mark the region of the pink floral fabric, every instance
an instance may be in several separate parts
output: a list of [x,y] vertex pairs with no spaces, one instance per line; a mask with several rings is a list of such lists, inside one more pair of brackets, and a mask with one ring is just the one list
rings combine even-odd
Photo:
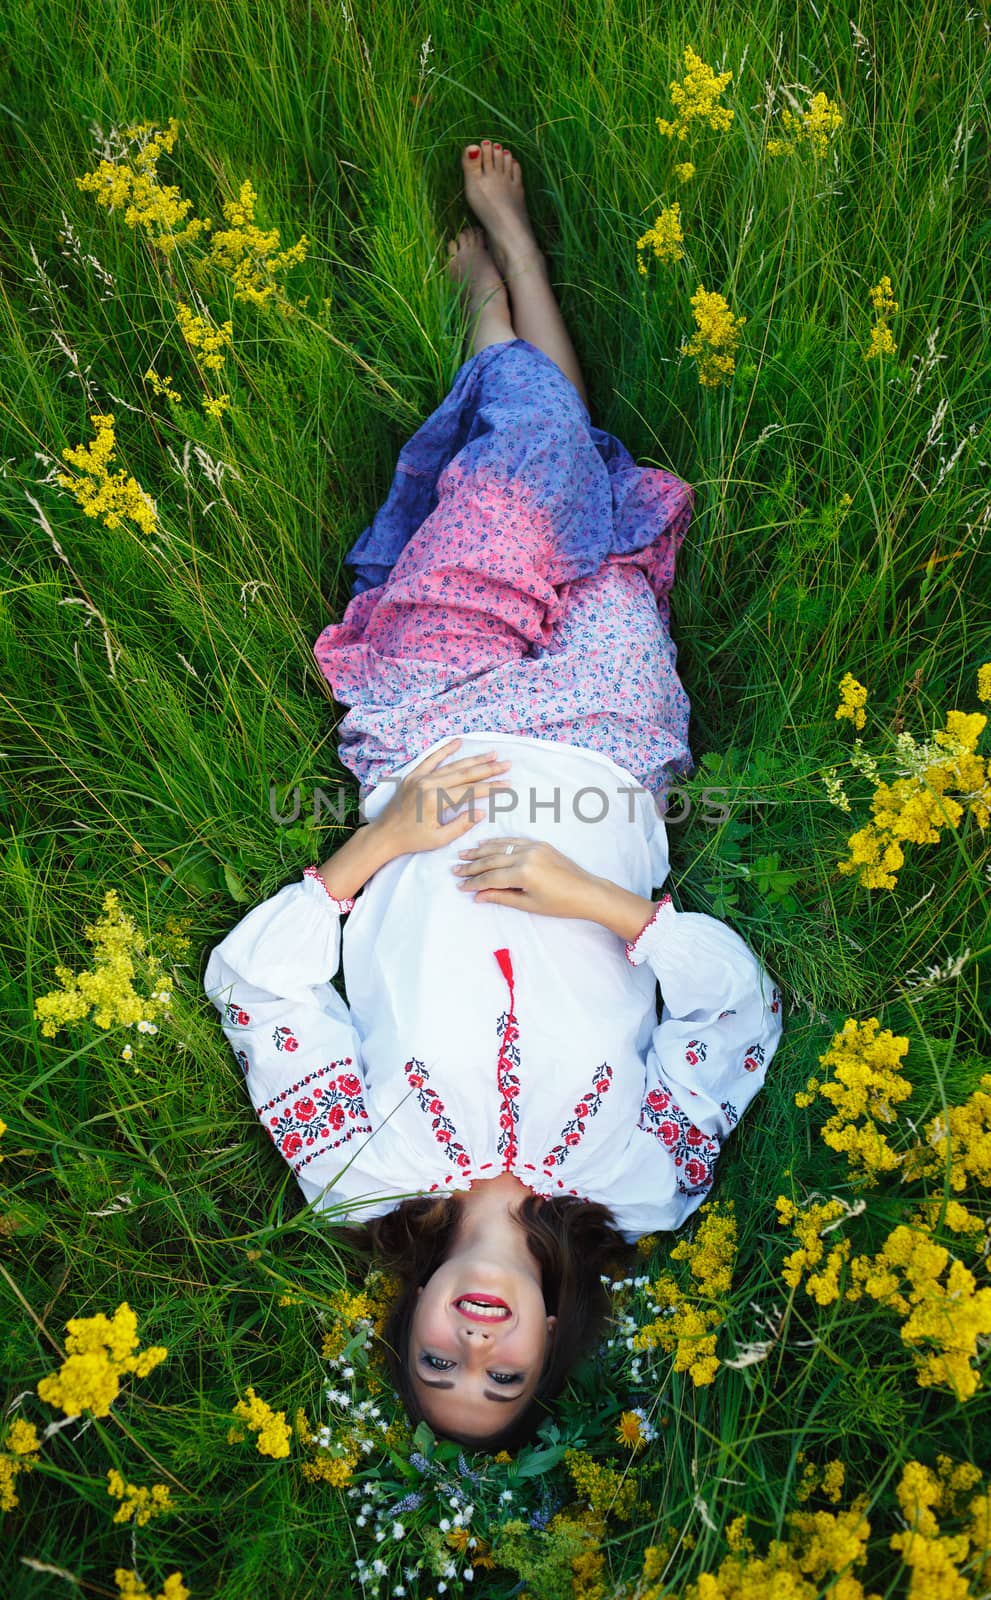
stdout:
[[314,654],[338,701],[350,708],[338,728],[340,757],[365,785],[372,785],[440,738],[477,731],[514,733],[577,744],[611,758],[656,794],[689,765],[687,697],[676,674],[668,607],[676,554],[690,520],[694,490],[662,469],[637,467],[619,439],[593,426],[577,391],[552,360],[527,341],[518,339],[487,347],[463,364],[445,401],[403,447],[388,499],[347,556],[357,572],[354,595],[340,621],[323,629]]

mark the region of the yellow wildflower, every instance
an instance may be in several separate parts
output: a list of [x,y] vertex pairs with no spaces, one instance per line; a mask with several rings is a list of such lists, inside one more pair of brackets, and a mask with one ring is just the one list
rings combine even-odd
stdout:
[[565,1452],[564,1460],[577,1492],[593,1511],[625,1521],[630,1519],[637,1497],[637,1484],[633,1477],[624,1475],[596,1462],[587,1453],[570,1447]]
[[899,1337],[916,1355],[917,1381],[920,1386],[948,1385],[961,1401],[970,1398],[982,1382],[977,1366],[978,1341],[991,1332],[991,1288],[977,1288],[974,1275],[927,1234],[902,1225],[893,1230],[875,1257],[855,1257],[850,1264],[852,1287],[847,1290],[847,1299],[858,1300],[864,1292],[898,1312],[904,1318]]
[[657,216],[653,227],[649,229],[638,239],[636,247],[637,251],[638,269],[644,275],[647,270],[643,262],[642,251],[651,247],[656,258],[665,264],[674,264],[683,258],[683,233],[680,221],[680,203],[674,202]]
[[185,302],[179,301],[176,314],[180,328],[187,343],[200,359],[206,369],[217,370],[223,366],[225,360],[224,349],[232,345],[232,323],[229,319],[216,328],[211,327],[206,319],[194,313]]
[[147,1376],[168,1354],[166,1347],[152,1347],[138,1353],[137,1317],[125,1300],[109,1320],[103,1313],[87,1318],[75,1318],[66,1323],[68,1356],[58,1371],[41,1380],[37,1386],[38,1396],[73,1417],[88,1409],[97,1417],[109,1415],[110,1407],[119,1392],[121,1375],[131,1373],[141,1377]]
[[623,1412],[619,1420],[616,1431],[616,1438],[618,1443],[635,1453],[643,1449],[647,1441],[644,1431],[641,1418],[636,1410]]
[[863,708],[866,704],[868,692],[848,671],[841,680],[839,685],[840,703],[835,712],[835,720],[850,719],[858,731],[864,728],[866,716]]
[[[284,1411],[275,1412],[256,1394],[254,1388],[250,1386],[246,1389],[247,1401],[237,1401],[232,1412],[244,1421],[250,1430],[259,1433],[256,1446],[259,1453],[275,1458],[289,1456],[291,1428],[287,1425]],[[236,1428],[231,1428],[227,1442],[236,1442],[245,1436]]]
[[[35,1012],[44,1036],[54,1038],[62,1026],[90,1017],[101,1028],[138,1025],[139,1032],[156,1033],[155,1020],[172,999],[161,962],[146,950],[146,941],[132,918],[120,909],[118,890],[108,890],[103,899],[103,916],[94,924],[84,926],[84,935],[96,951],[92,969],[76,974],[60,964],[54,969],[62,988],[36,999]],[[189,945],[188,939],[173,938],[172,945],[176,952]],[[139,979],[151,992],[147,997],[138,993],[134,982]]]
[[230,227],[213,233],[207,265],[217,266],[230,277],[234,285],[234,299],[265,307],[274,297],[283,300],[282,288],[278,281],[279,276],[306,258],[309,242],[305,233],[293,246],[279,252],[280,237],[278,229],[263,231],[255,223],[254,216],[257,197],[250,182],[246,179],[241,186],[238,199],[224,204],[223,213]]
[[493,1458],[496,1463],[503,1464],[510,1464],[513,1458],[510,1452],[506,1450],[500,1450]]
[[831,141],[842,125],[844,120],[838,105],[828,99],[825,93],[819,92],[812,97],[808,109],[797,114],[785,107],[781,113],[781,123],[785,137],[780,139],[772,138],[767,141],[767,153],[775,156],[795,151],[803,142],[811,147],[815,157],[819,159],[826,157]]
[[146,381],[150,383],[154,394],[158,397],[163,396],[174,404],[182,403],[182,394],[170,387],[172,382],[171,375],[163,378],[158,375],[155,369],[151,366],[144,375]]
[[692,357],[697,361],[699,382],[703,387],[716,387],[729,381],[735,370],[735,357],[741,330],[747,319],[733,316],[725,298],[716,292],[708,292],[700,284],[691,302],[697,329],[688,342],[681,345],[681,354]]
[[118,1470],[112,1468],[107,1471],[108,1485],[108,1495],[122,1501],[113,1518],[114,1523],[127,1522],[133,1517],[137,1526],[143,1526],[155,1518],[166,1514],[175,1509],[168,1487],[160,1483],[147,1487],[128,1484]]
[[890,277],[884,275],[877,284],[869,290],[869,295],[875,315],[875,320],[870,332],[870,343],[865,355],[865,360],[895,354],[897,350],[887,319],[899,311],[899,303],[894,299]]
[[875,1185],[879,1171],[893,1170],[903,1159],[889,1145],[884,1133],[876,1125],[878,1119],[889,1125],[898,1120],[894,1107],[909,1097],[912,1085],[897,1069],[909,1046],[908,1038],[881,1029],[877,1018],[867,1019],[863,1024],[849,1018],[819,1058],[820,1065],[834,1069],[831,1082],[823,1083],[814,1076],[795,1098],[796,1105],[809,1106],[816,1093],[831,1104],[834,1110],[820,1132],[824,1142],[834,1149],[846,1153],[851,1173],[868,1186]]
[[[906,1177],[932,1177],[942,1181],[944,1173],[948,1173],[950,1186],[956,1192],[962,1191],[971,1180],[979,1187],[991,1188],[991,1073],[982,1076],[977,1087],[963,1104],[938,1113],[925,1124],[922,1141],[911,1149],[906,1158]],[[948,1206],[947,1225],[959,1232],[950,1220]]]
[[[0,1138],[7,1130],[7,1124],[0,1117]],[[2,1154],[0,1154],[0,1162],[2,1162],[4,1158]]]
[[345,1488],[351,1481],[354,1468],[357,1464],[358,1457],[354,1453],[338,1456],[332,1455],[322,1450],[315,1458],[302,1464],[301,1471],[305,1480],[312,1482],[324,1482],[335,1488]]
[[[805,1287],[807,1293],[820,1305],[830,1304],[839,1297],[838,1281],[840,1269],[850,1252],[850,1240],[843,1240],[832,1246],[827,1257],[822,1238],[847,1212],[847,1208],[839,1199],[811,1205],[801,1212],[787,1196],[778,1196],[776,1202],[779,1225],[791,1227],[800,1247],[785,1258],[782,1269],[782,1278],[789,1287],[796,1288],[801,1284],[803,1273],[809,1272]],[[820,1269],[810,1273],[810,1268]]]
[[986,662],[978,669],[977,682],[977,696],[980,701],[985,702],[991,701],[991,662]]
[[[193,241],[212,226],[210,219],[188,218],[193,201],[181,199],[179,188],[160,184],[156,165],[161,155],[171,153],[178,133],[178,121],[171,117],[167,130],[158,129],[150,121],[126,128],[121,139],[122,148],[117,160],[102,159],[94,170],[75,180],[81,191],[94,193],[97,203],[111,211],[124,208],[124,221],[130,228],[143,227],[155,247],[170,255],[179,244]],[[133,144],[138,147],[133,152],[126,147]]]
[[683,57],[686,73],[682,81],[670,83],[670,91],[677,115],[673,121],[655,118],[661,134],[684,141],[693,123],[700,122],[717,131],[727,131],[735,114],[731,109],[718,104],[719,99],[734,76],[730,70],[718,75],[690,47],[686,47]]
[[150,1591],[138,1577],[136,1572],[130,1569],[115,1569],[115,1580],[119,1593],[119,1600],[190,1600],[190,1591],[183,1585],[181,1572],[176,1572],[167,1577],[158,1596],[152,1596]]
[[0,1448],[0,1511],[14,1509],[20,1502],[13,1486],[20,1472],[29,1473],[38,1465],[40,1445],[36,1427],[24,1418],[18,1416],[10,1424]]
[[201,403],[205,412],[215,420],[219,420],[230,406],[230,395],[225,392],[215,397],[204,397]]
[[[716,1331],[724,1319],[723,1301],[730,1291],[736,1246],[736,1225],[732,1215],[704,1205],[697,1234],[692,1241],[682,1240],[671,1250],[671,1260],[688,1262],[693,1292],[685,1294],[669,1271],[651,1285],[650,1293],[659,1313],[656,1320],[641,1327],[632,1339],[635,1350],[659,1348],[674,1353],[674,1371],[687,1371],[697,1387],[713,1382],[720,1363],[715,1355]],[[698,1299],[718,1302],[707,1307],[697,1303]]]
[[115,458],[114,414],[94,414],[89,418],[97,431],[95,440],[89,445],[62,448],[61,457],[80,470],[81,476],[62,473],[56,475],[58,484],[73,493],[85,515],[92,518],[100,517],[107,528],[116,528],[124,517],[134,521],[144,533],[151,535],[157,530],[157,509],[154,501],[123,468],[112,474],[108,470],[109,463]]

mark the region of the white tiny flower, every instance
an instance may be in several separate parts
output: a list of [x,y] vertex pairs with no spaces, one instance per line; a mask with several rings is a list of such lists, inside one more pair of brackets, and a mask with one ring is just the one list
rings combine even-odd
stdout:
[[384,1533],[381,1529],[377,1529],[374,1535],[376,1542],[382,1542],[385,1537]]
[[438,1525],[441,1532],[446,1533],[450,1531],[451,1525],[450,1520],[446,1518],[441,1518]]
[[507,1503],[511,1502],[513,1499],[513,1492],[509,1489],[502,1491],[499,1497],[500,1501]]
[[372,1565],[373,1572],[378,1576],[386,1576],[388,1569],[386,1563],[379,1558],[376,1558]]
[[356,1525],[361,1528],[365,1527],[367,1523],[367,1517],[360,1515],[356,1519]]
[[462,1576],[465,1581],[472,1582],[474,1577],[474,1570],[470,1567],[466,1567],[463,1572]]
[[133,1049],[129,1044],[124,1047],[121,1053],[123,1060],[128,1061],[132,1059],[133,1055]]
[[347,1379],[354,1377],[354,1368],[351,1366],[347,1366],[342,1369],[342,1376]]
[[360,1508],[362,1514],[366,1516],[370,1515],[373,1509],[371,1502],[365,1501]]
[[393,1524],[392,1530],[393,1538],[396,1540],[402,1539],[405,1534],[405,1529],[403,1524],[396,1520]]
[[437,1587],[438,1593],[442,1593],[446,1591],[447,1585],[443,1580],[438,1582]]
[[370,1453],[374,1448],[374,1442],[368,1439],[361,1441],[361,1449],[366,1454]]

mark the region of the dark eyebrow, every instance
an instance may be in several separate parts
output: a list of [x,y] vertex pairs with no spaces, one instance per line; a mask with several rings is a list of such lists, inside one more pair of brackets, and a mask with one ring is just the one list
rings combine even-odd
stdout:
[[[441,1389],[452,1389],[456,1386],[452,1380],[427,1380],[418,1375],[419,1381],[426,1386]],[[519,1394],[511,1396],[499,1394],[483,1390],[483,1397],[499,1403],[513,1403],[519,1398]]]

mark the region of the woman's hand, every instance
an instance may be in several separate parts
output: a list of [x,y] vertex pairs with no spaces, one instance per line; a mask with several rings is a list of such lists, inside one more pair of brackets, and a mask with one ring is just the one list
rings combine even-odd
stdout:
[[461,861],[451,870],[462,879],[458,889],[473,893],[476,901],[506,905],[548,916],[596,920],[597,897],[602,881],[545,841],[522,838],[499,837],[483,841],[458,853]]
[[442,812],[469,801],[480,801],[499,785],[497,775],[505,772],[512,762],[498,758],[495,752],[469,756],[442,764],[461,740],[454,738],[426,757],[401,780],[387,805],[370,826],[386,843],[390,857],[434,849],[463,835],[487,815],[486,808],[475,809],[472,805],[449,821],[441,822]]

